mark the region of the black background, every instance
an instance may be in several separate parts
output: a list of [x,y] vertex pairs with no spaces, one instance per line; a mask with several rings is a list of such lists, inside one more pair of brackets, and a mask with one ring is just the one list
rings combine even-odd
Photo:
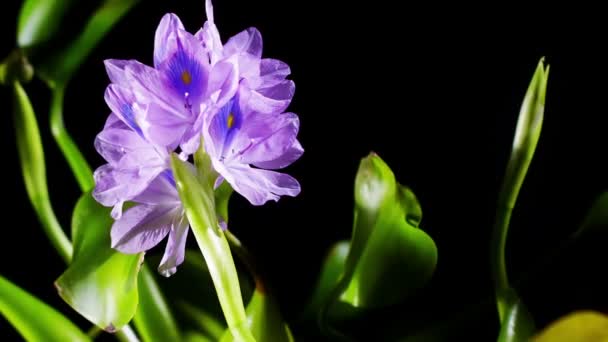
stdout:
[[[264,39],[264,56],[280,59],[290,64],[297,91],[289,109],[301,116],[300,140],[306,151],[302,158],[286,170],[302,183],[302,195],[254,208],[238,195],[231,202],[231,227],[267,268],[287,319],[296,317],[312,287],[322,258],[333,242],[349,237],[352,221],[354,176],[360,159],[373,149],[393,168],[399,182],[409,185],[417,195],[425,212],[422,227],[436,240],[440,261],[433,281],[410,305],[418,320],[450,316],[491,293],[488,251],[496,198],[508,156],[521,100],[540,56],[545,56],[551,67],[543,133],[514,214],[507,248],[510,273],[516,277],[575,230],[594,198],[608,186],[608,169],[604,161],[608,144],[605,121],[607,96],[606,23],[593,15],[595,9],[571,10],[565,15],[549,14],[545,8],[481,8],[447,7],[434,4],[420,8],[395,2],[348,3],[327,5],[308,1],[215,1],[215,21],[224,40],[250,26],[258,27]],[[151,65],[154,31],[164,12],[178,13],[188,30],[194,33],[205,21],[203,1],[147,1],[140,4],[116,26],[85,63],[68,87],[65,111],[66,126],[94,168],[102,164],[91,143],[109,113],[102,96],[108,82],[102,62],[105,58],[136,59]],[[0,274],[69,313],[51,285],[65,267],[43,235],[25,194],[16,152],[8,89],[0,89],[1,119],[3,219],[0,254]],[[605,233],[598,238],[586,240],[568,250],[550,266],[535,271],[535,282],[520,291],[540,327],[575,309],[608,310],[605,280]],[[43,135],[50,195],[59,220],[67,227],[79,190],[46,127],[49,97],[40,80],[26,86],[32,96]],[[5,4],[1,11],[0,55],[6,56],[14,45],[17,4]],[[74,36],[94,5],[80,5],[66,17],[59,44]],[[493,339],[498,325],[492,314],[468,329],[478,338]],[[10,330],[5,322],[0,322],[0,335]],[[149,253],[163,253],[159,247]]]

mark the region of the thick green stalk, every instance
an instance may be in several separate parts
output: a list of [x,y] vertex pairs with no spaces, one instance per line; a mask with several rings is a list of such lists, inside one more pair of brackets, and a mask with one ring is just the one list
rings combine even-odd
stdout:
[[244,341],[255,341],[247,325],[247,318],[242,298],[237,271],[225,234],[219,228],[215,211],[215,206],[212,186],[207,182],[200,182],[188,165],[180,160],[174,153],[172,159],[172,166],[178,191],[183,204],[194,235],[208,267],[224,316],[232,334]]

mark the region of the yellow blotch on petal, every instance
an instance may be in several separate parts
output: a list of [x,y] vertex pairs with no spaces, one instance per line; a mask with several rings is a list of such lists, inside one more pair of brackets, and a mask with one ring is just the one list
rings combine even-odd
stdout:
[[230,113],[227,118],[227,125],[228,129],[232,128],[232,127],[234,124],[234,117],[233,113]]
[[182,81],[185,85],[189,85],[192,81],[192,78],[190,73],[186,70],[184,70],[181,75],[181,79]]

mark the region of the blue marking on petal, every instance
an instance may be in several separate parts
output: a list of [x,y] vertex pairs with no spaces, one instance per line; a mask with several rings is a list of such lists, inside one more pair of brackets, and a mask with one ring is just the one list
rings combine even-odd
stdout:
[[222,140],[222,144],[220,150],[222,159],[226,157],[225,152],[226,148],[229,148],[235,135],[239,130],[242,124],[242,114],[239,103],[238,97],[233,97],[225,106],[221,108],[214,119],[220,130],[220,135]]
[[197,99],[204,94],[206,85],[203,67],[196,57],[197,56],[191,56],[184,50],[180,39],[178,37],[177,42],[178,46],[176,52],[169,59],[165,68],[170,85],[177,93],[180,96]]
[[161,173],[162,177],[166,180],[174,187],[176,187],[176,183],[173,175],[171,170],[167,169],[168,170],[165,170]]
[[124,103],[126,104],[123,104],[121,109],[121,113],[127,122],[128,126],[135,130],[139,135],[143,137],[143,133],[142,130],[135,120],[134,113],[130,104]]

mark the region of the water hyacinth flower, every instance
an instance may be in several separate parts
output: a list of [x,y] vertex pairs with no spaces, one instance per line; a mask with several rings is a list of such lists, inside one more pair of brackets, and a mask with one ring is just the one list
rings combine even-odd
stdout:
[[191,34],[186,31],[178,17],[173,14],[166,14],[162,19],[156,32],[154,55],[154,68],[133,60],[105,60],[106,68],[112,84],[106,90],[106,102],[117,113],[125,105],[125,101],[131,105],[133,118],[121,117],[125,122],[134,121],[141,129],[143,134],[150,142],[173,149],[179,146],[185,154],[191,154],[198,148],[204,113],[221,106],[235,94],[237,83],[237,66],[234,59],[227,59],[212,66],[200,42]]
[[[216,187],[225,180],[252,204],[259,205],[282,196],[296,196],[300,191],[299,182],[289,175],[273,171],[288,166],[302,155],[303,149],[297,139],[299,120],[294,113],[283,113],[293,97],[294,82],[285,78],[291,73],[286,64],[277,60],[261,58],[262,42],[259,32],[252,28],[237,34],[223,46],[214,23],[211,2],[207,1],[208,20],[195,36],[187,32],[176,14],[167,14],[162,19],[155,34],[154,68],[132,60],[106,60],[106,69],[111,82],[106,90],[105,99],[112,112],[103,130],[95,140],[96,149],[108,163],[95,171],[96,186],[92,196],[104,206],[113,206],[112,215],[115,220],[111,232],[112,247],[124,253],[136,253],[147,251],[168,236],[168,242],[158,272],[169,277],[183,260],[189,225],[171,172],[170,153],[181,150],[180,157],[185,160],[198,149],[202,138],[213,169],[200,171],[217,173]],[[124,202],[134,204],[122,213]]]
[[201,29],[195,35],[202,43],[209,56],[210,62],[213,65],[223,61],[236,59],[238,63],[238,89],[240,105],[251,109],[259,113],[275,113],[284,111],[291,101],[295,91],[295,85],[293,81],[285,78],[292,72],[287,64],[279,60],[268,58],[261,58],[263,45],[260,32],[255,28],[249,28],[231,37],[224,46],[220,40],[220,36],[214,21],[213,8],[210,0],[206,0],[206,11],[208,20]]
[[209,127],[205,132],[205,147],[212,161],[213,167],[220,174],[216,186],[224,179],[239,193],[250,201],[254,205],[260,205],[269,200],[278,200],[282,195],[295,196],[300,192],[300,185],[294,178],[286,174],[270,171],[264,169],[279,169],[289,165],[301,156],[303,150],[296,138],[299,127],[299,121],[297,116],[291,113],[277,114],[261,114],[241,108],[237,97],[230,102],[211,118]]

